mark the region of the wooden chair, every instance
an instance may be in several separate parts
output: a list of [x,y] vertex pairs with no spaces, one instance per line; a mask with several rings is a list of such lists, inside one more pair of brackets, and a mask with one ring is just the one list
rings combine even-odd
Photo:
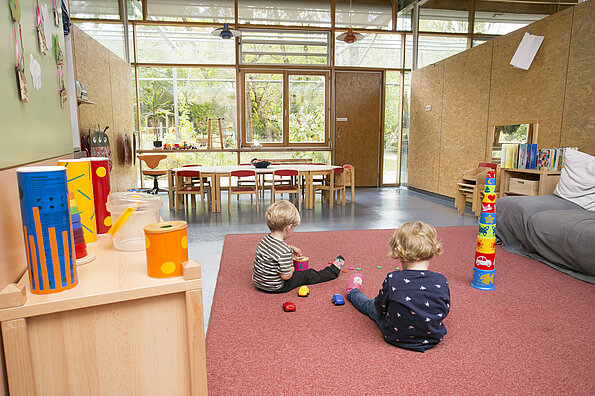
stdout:
[[[193,170],[176,171],[175,193],[176,213],[181,209],[181,203],[183,199],[186,208],[187,206],[185,196],[192,196],[192,206],[195,207],[195,196],[199,194],[203,213],[205,209],[203,194],[205,193],[203,185],[203,180],[199,171]],[[197,180],[197,182],[193,181],[189,182],[184,179]]]
[[342,203],[340,204],[345,205],[345,185],[341,184],[341,180],[344,169],[342,168],[335,168],[329,171],[325,180],[323,184],[317,184],[313,186],[316,191],[321,190],[323,194],[323,202],[327,201],[325,200],[327,195],[329,199],[329,208],[332,209],[335,198],[335,194],[337,191],[337,203]]
[[141,174],[145,175],[152,176],[154,181],[154,185],[152,189],[148,189],[147,193],[153,194],[157,194],[159,191],[168,192],[168,190],[160,189],[158,183],[158,177],[162,176],[167,175],[168,171],[167,169],[157,169],[161,160],[167,158],[167,154],[140,154],[136,157],[140,159],[138,160],[144,161],[149,169],[143,169]]
[[[228,212],[231,213],[231,195],[251,194],[251,209],[254,205],[254,199],[256,202],[256,206],[257,214],[259,211],[259,204],[258,189],[259,191],[258,174],[253,170],[238,170],[230,172],[229,176],[228,197]],[[247,185],[241,183],[245,180],[253,181],[253,184]],[[237,179],[236,185],[234,187],[233,178]],[[237,184],[238,180],[240,184]]]
[[467,171],[463,172],[461,182],[457,183],[455,193],[455,206],[460,214],[464,214],[467,201],[472,203],[472,210],[476,216],[480,216],[481,212],[481,201],[483,197],[483,192],[485,185],[485,180],[488,170],[492,169],[496,169],[496,187],[498,191],[499,171],[499,167],[497,164],[487,163],[480,163],[478,167]]
[[302,184],[297,170],[284,169],[282,170],[274,170],[271,188],[271,204],[275,202],[275,194],[284,194],[282,193],[294,194],[297,196],[298,206],[298,210],[301,210],[301,198]]
[[342,166],[344,170],[342,176],[342,184],[346,187],[350,187],[351,197],[351,202],[354,202],[355,192],[355,173],[353,165],[347,164],[346,164]]

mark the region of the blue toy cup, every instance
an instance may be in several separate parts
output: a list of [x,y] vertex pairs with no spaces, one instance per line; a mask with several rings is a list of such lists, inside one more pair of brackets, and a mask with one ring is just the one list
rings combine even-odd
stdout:
[[482,270],[475,268],[473,270],[473,280],[471,286],[477,289],[486,291],[490,291],[495,289],[494,281],[495,273],[495,269],[491,270]]

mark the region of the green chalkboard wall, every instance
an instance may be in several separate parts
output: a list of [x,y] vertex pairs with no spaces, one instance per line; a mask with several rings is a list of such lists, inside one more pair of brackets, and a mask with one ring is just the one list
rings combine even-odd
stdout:
[[[57,69],[53,50],[48,51],[46,55],[42,55],[39,48],[36,27],[37,21],[35,0],[19,0],[21,11],[21,28],[24,52],[28,97],[28,103],[21,102],[18,90],[15,69],[16,60],[13,25],[8,0],[0,0],[0,169],[6,168],[67,154],[73,152],[73,142],[70,121],[69,104],[61,108],[57,79]],[[64,39],[61,26],[62,20],[60,12],[60,26],[56,27],[53,20],[53,2],[49,0],[39,0],[39,6],[47,5],[50,17],[48,23],[53,34],[58,34],[60,46],[64,54]],[[41,67],[41,88],[37,91],[33,86],[30,70],[31,54]],[[64,66],[64,76],[66,80],[66,66]]]

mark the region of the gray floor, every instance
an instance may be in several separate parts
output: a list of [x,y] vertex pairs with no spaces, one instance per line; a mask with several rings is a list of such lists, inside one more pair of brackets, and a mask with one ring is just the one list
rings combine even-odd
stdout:
[[[426,222],[436,227],[449,226],[478,225],[477,220],[468,209],[464,215],[460,215],[454,207],[451,201],[430,196],[402,188],[357,188],[355,203],[349,203],[349,195],[345,206],[337,205],[331,211],[326,204],[322,205],[318,196],[314,210],[301,210],[302,223],[295,232],[366,229],[394,229],[404,222],[419,220]],[[161,215],[164,220],[186,220],[188,224],[189,257],[200,263],[202,268],[205,327],[208,325],[224,239],[227,234],[250,233],[268,233],[264,220],[264,213],[269,203],[269,195],[260,201],[262,211],[258,213],[250,208],[250,199],[242,196],[239,201],[233,198],[231,216],[227,211],[227,198],[223,192],[222,203],[222,213],[202,212],[199,203],[196,209],[183,210],[177,214],[168,209],[168,199],[166,194],[160,194],[163,200]]]

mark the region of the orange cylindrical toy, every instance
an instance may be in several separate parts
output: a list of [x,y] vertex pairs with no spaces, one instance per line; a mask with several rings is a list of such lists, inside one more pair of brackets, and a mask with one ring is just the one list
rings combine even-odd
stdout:
[[187,235],[187,223],[184,221],[169,221],[165,222],[153,223],[144,227],[146,247],[147,266],[148,276],[156,278],[163,278],[181,276],[183,272],[182,268],[182,264],[188,260]]

